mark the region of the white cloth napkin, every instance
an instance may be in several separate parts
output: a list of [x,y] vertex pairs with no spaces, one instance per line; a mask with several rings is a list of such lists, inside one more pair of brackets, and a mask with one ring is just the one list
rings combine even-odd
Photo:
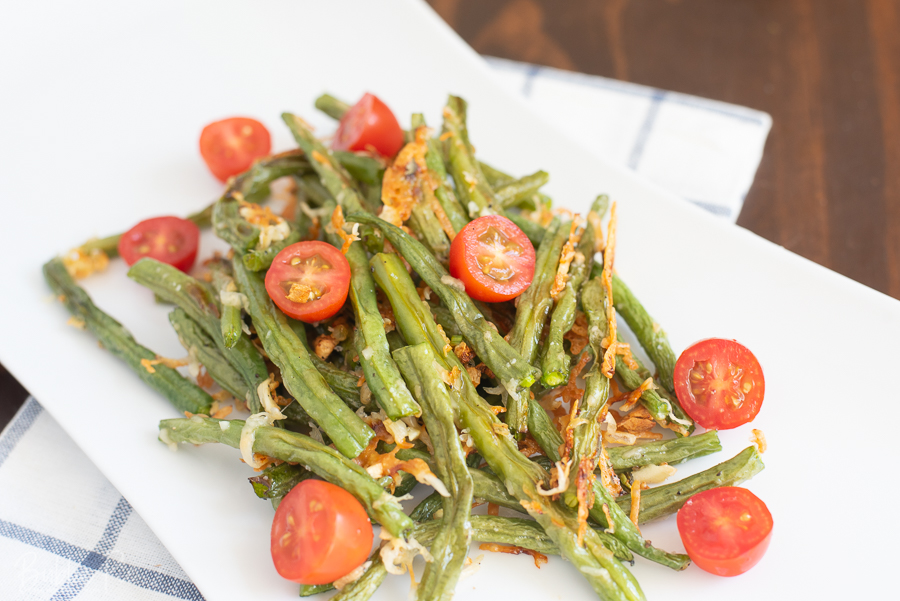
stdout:
[[[15,601],[64,601],[74,599],[93,601],[203,599],[202,595],[141,519],[35,399],[30,398],[0,436],[0,599]],[[772,120],[767,114],[740,107],[587,75],[488,58],[501,80],[526,97],[536,110],[607,159],[625,165],[680,196],[730,220],[735,220],[755,174]]]

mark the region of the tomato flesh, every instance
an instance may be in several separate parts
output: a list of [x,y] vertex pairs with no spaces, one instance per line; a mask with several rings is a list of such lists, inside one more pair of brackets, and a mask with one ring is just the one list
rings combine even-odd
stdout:
[[347,111],[341,119],[333,140],[332,147],[337,150],[366,151],[373,150],[384,157],[394,157],[404,144],[403,132],[394,114],[381,100],[372,94],[366,93],[356,104]]
[[534,277],[535,253],[533,246],[524,233],[509,219],[496,215],[479,217],[466,225],[453,240],[449,255],[449,270],[451,275],[463,282],[470,297],[487,302],[500,302],[509,300],[521,294],[531,283]]
[[172,216],[163,216],[142,221],[120,236],[118,247],[119,254],[129,266],[143,258],[149,257],[170,265],[186,273],[194,264],[198,251],[200,231],[198,227],[191,221]]
[[761,366],[751,351],[736,341],[716,338],[701,341],[686,349],[675,363],[674,378],[677,397],[685,411],[695,422],[708,429],[731,429],[752,421],[758,413],[764,398],[765,382]]
[[243,117],[234,117],[211,123],[202,130],[199,143],[201,155],[211,172],[222,182],[249,169],[256,159],[269,155],[271,150],[271,137],[266,127],[257,120]]
[[677,526],[685,548],[692,561],[705,571],[722,576],[737,576],[749,570],[759,562],[768,548],[773,528],[773,519],[765,503],[747,489],[736,487],[719,487],[699,493],[690,498],[677,514]]
[[346,575],[364,563],[372,547],[374,533],[364,508],[349,492],[335,485],[317,480],[304,480],[298,484],[283,498],[276,511],[271,533],[271,553],[276,570],[284,578],[303,584],[312,585],[327,584]]
[[350,269],[348,261],[338,249],[322,241],[305,241],[290,245],[277,254],[265,277],[265,285],[269,296],[284,313],[293,318],[308,323],[317,322],[332,316],[340,310],[346,300],[349,291]]

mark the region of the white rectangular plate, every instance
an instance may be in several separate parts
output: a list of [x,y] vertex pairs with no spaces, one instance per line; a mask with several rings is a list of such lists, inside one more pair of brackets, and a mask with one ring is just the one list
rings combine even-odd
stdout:
[[[554,178],[548,190],[561,205],[583,209],[598,192],[608,192],[621,206],[617,269],[680,349],[698,339],[713,336],[738,338],[756,353],[766,372],[768,397],[755,424],[768,436],[767,469],[747,485],[767,502],[776,520],[771,549],[758,567],[738,579],[719,579],[694,568],[678,574],[639,559],[634,571],[649,599],[753,599],[774,593],[778,598],[865,596],[880,598],[893,586],[898,528],[895,521],[874,519],[898,491],[897,479],[887,468],[897,455],[888,423],[895,409],[900,303],[798,257],[739,228],[727,225],[589,154],[552,129],[496,86],[487,67],[428,7],[413,0],[386,2],[215,1],[5,3],[0,10],[0,64],[4,93],[0,101],[0,192],[3,196],[0,359],[47,408],[138,511],[210,601],[296,598],[296,586],[277,577],[267,553],[271,510],[249,492],[246,469],[231,449],[187,448],[174,455],[156,440],[156,422],[177,412],[84,333],[67,326],[64,308],[52,302],[39,270],[42,262],[91,236],[118,232],[142,218],[162,214],[185,214],[204,206],[221,191],[198,157],[196,138],[207,121],[234,115],[253,115],[270,126],[277,151],[293,145],[278,116],[285,110],[299,112],[326,131],[327,120],[316,115],[311,102],[323,90],[353,100],[369,89],[384,98],[403,120],[420,110],[436,125],[448,91],[469,99],[472,137],[481,157],[517,174],[545,168]],[[589,599],[593,593],[572,568],[557,558],[538,571],[527,558],[489,554],[479,573],[459,584],[458,599],[528,598]],[[165,320],[166,310],[126,277],[120,263],[87,281],[97,303],[123,322],[146,345],[169,357],[183,354]],[[722,433],[725,451],[679,468],[682,477],[729,457],[748,444],[749,427]],[[682,550],[673,519],[644,527],[646,536],[665,549]],[[393,577],[378,594],[379,599],[405,598],[407,580]]]

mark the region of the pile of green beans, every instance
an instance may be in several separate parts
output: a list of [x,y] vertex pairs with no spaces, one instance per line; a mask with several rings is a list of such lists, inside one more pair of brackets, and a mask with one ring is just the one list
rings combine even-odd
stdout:
[[[417,148],[425,162],[406,172],[430,186],[430,203],[415,204],[403,229],[378,218],[385,162],[366,153],[331,150],[294,114],[282,115],[299,148],[263,159],[229,182],[220,199],[189,219],[212,231],[232,248],[228,257],[217,256],[205,263],[206,277],[194,277],[148,257],[132,265],[127,276],[173,307],[168,320],[193,364],[203,365],[214,383],[250,409],[254,420],[210,418],[214,397],[138,343],[117,321],[97,307],[57,257],[44,265],[45,279],[76,321],[187,417],[159,421],[159,439],[169,445],[218,443],[278,460],[249,479],[255,494],[276,506],[300,482],[316,477],[346,489],[391,537],[417,541],[431,550],[417,593],[417,600],[451,600],[473,541],[497,543],[562,557],[575,566],[602,600],[641,601],[644,593],[626,566],[637,555],[678,571],[690,564],[687,556],[652,547],[629,517],[631,496],[615,494],[594,477],[587,528],[578,515],[577,474],[593,476],[603,453],[624,483],[641,467],[683,462],[722,450],[716,431],[691,436],[694,426],[674,397],[673,370],[676,356],[665,334],[618,275],[613,276],[611,293],[601,282],[602,258],[595,258],[595,243],[604,236],[593,228],[606,214],[610,198],[600,194],[590,208],[592,220],[546,215],[553,201],[541,190],[551,176],[541,170],[518,179],[478,159],[468,131],[466,101],[450,95],[439,131]],[[341,249],[344,237],[330,224],[338,209],[360,234],[344,251],[350,267],[349,302],[334,318],[307,325],[286,316],[269,297],[263,280],[277,253],[296,242],[317,239]],[[450,242],[470,221],[488,214],[504,215],[518,225],[537,249],[533,282],[512,304],[474,302],[447,269]],[[736,456],[693,476],[644,491],[640,498],[639,523],[671,516],[694,494],[716,487],[737,485],[764,469],[756,447],[748,447]],[[640,402],[658,424],[677,430],[680,437],[605,449],[601,431],[613,377],[629,391],[653,376],[658,385],[642,392]],[[245,220],[240,207],[267,200],[274,179],[293,178],[301,208],[290,220],[284,238],[262,247],[260,228]],[[440,484],[407,515],[400,502],[419,475],[374,478],[355,458],[373,450],[393,453],[407,471],[424,461]],[[560,431],[537,399],[572,379],[572,364],[591,360],[570,433]],[[601,371],[610,302],[654,365],[616,360],[615,375]],[[389,574],[377,551],[363,574],[332,597],[339,601],[366,601]],[[395,422],[422,434],[413,446],[375,440]],[[566,279],[553,293],[566,243],[574,231],[579,237]],[[567,338],[581,313],[588,327],[587,346],[576,355]],[[83,243],[79,250],[115,256],[119,235]],[[315,107],[339,120],[351,106],[325,93]],[[472,514],[472,506],[484,501],[518,513],[519,518]],[[551,473],[566,458],[572,467],[569,484],[551,492]],[[339,343],[328,356],[315,353],[317,336],[336,336]],[[407,140],[423,135],[424,116],[414,114]],[[301,597],[334,589],[327,584],[301,587]],[[519,450],[535,442],[543,454],[530,457]]]

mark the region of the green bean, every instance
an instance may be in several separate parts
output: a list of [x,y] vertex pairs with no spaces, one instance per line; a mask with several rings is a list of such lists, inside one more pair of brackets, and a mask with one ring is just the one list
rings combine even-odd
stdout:
[[376,225],[451,312],[456,323],[469,345],[512,394],[517,386],[528,387],[535,381],[535,369],[509,344],[499,334],[477,309],[472,301],[464,291],[445,283],[449,275],[445,268],[418,242],[399,228],[370,215],[362,214],[352,214],[346,220]]
[[247,384],[250,395],[246,400],[251,411],[256,412],[262,410],[257,388],[268,378],[266,365],[259,352],[246,336],[241,336],[232,348],[226,347],[222,330],[219,306],[210,286],[197,280],[173,267],[150,258],[144,258],[133,265],[128,272],[128,277],[149,289],[160,297],[182,308],[205,331],[221,350],[222,354],[242,376]]
[[[505,426],[496,417],[488,404],[480,398],[468,377],[461,377],[461,390],[450,390],[459,408],[460,421],[474,441],[476,448],[507,488],[507,492],[526,505],[529,513],[559,547],[562,555],[576,566],[598,594],[605,599],[644,599],[643,594],[634,578],[615,558],[594,530],[588,529],[581,545],[577,535],[578,525],[573,513],[560,503],[552,501],[538,492],[539,483],[548,481],[548,475],[541,467],[524,457],[511,436],[503,433]],[[437,327],[419,298],[411,279],[398,259],[379,255],[373,259],[376,281],[385,291],[392,304],[399,329],[405,340],[412,344],[429,343],[438,367],[446,370],[458,360],[454,353],[442,354],[443,340],[435,340]]]
[[347,585],[333,597],[331,601],[366,601],[371,597],[387,576],[388,572],[377,552],[371,558],[372,563],[369,567],[359,579]]
[[181,376],[176,370],[161,364],[147,368],[141,361],[152,361],[156,359],[155,353],[136,342],[132,335],[117,321],[97,307],[88,295],[69,274],[60,258],[53,258],[43,266],[43,274],[49,286],[65,305],[74,318],[82,321],[84,325],[99,341],[103,347],[122,360],[145,382],[164,396],[180,411],[188,411],[192,413],[207,413],[213,401],[211,397],[197,385]]
[[248,299],[248,310],[259,338],[270,360],[280,369],[283,382],[288,391],[333,442],[340,451],[349,457],[354,457],[364,450],[374,433],[329,387],[312,363],[308,352],[290,326],[285,316],[272,302],[265,289],[263,278],[260,274],[246,270],[240,262],[234,262],[235,278],[238,286]]
[[495,199],[502,207],[507,208],[512,206],[526,204],[525,208],[532,211],[537,209],[537,205],[534,200],[534,198],[539,189],[549,181],[549,174],[544,171],[538,171],[533,174],[528,175],[494,188]]
[[435,255],[439,257],[446,257],[450,246],[450,242],[440,224],[436,215],[431,207],[422,201],[413,206],[408,223],[410,228],[427,248]]
[[608,447],[607,451],[613,470],[620,471],[648,465],[659,465],[664,463],[672,465],[723,450],[716,431],[712,430],[700,435],[655,441],[629,446]]
[[[456,195],[447,182],[447,174],[439,144],[433,137],[428,140],[428,148],[425,159],[427,167],[432,174],[437,186],[434,193],[456,234],[469,222],[468,214],[458,200]],[[412,114],[412,125],[413,129],[426,125],[423,114]]]
[[[234,348],[243,335],[242,307],[233,302],[221,304],[220,327],[225,348]],[[208,264],[211,273],[214,287],[219,293],[220,298],[231,293],[236,293],[237,288],[231,276],[231,263],[224,258],[212,259]]]
[[[629,517],[615,502],[611,494],[599,480],[593,482],[594,504],[590,511],[590,518],[604,527],[609,527],[602,507],[606,506],[613,521],[614,536],[632,551],[652,561],[676,570],[683,570],[691,563],[686,555],[664,552],[654,547],[644,539],[637,527],[630,521]],[[531,400],[529,414],[529,431],[550,460],[555,462],[561,459],[559,449],[563,443],[563,439],[551,422],[546,412],[536,401]]]
[[[311,471],[320,477],[345,489],[361,502],[371,517],[388,530],[392,536],[400,538],[408,535],[414,523],[404,512],[399,502],[389,494],[361,467],[335,450],[304,435],[269,426],[262,426],[256,429],[251,452],[306,466]],[[159,423],[160,440],[166,444],[179,443],[202,444],[213,442],[221,443],[239,449],[244,421],[240,420],[227,421],[195,416],[188,419],[177,419],[163,420]],[[222,423],[228,424],[223,430]]]
[[478,164],[489,185],[495,190],[501,187],[516,181],[516,178],[484,162],[479,160]]
[[343,116],[351,107],[348,103],[344,102],[333,96],[326,93],[318,97],[315,101],[314,107],[336,120],[340,120]]
[[663,385],[670,393],[674,393],[673,374],[676,358],[665,333],[652,318],[631,291],[618,276],[613,275],[612,286],[615,309],[622,316],[657,369],[658,376]]
[[332,150],[332,155],[348,173],[352,178],[368,186],[375,186],[380,190],[385,169],[385,165],[381,160],[366,155],[353,152]]
[[306,201],[313,207],[320,207],[329,200],[333,200],[330,194],[321,181],[317,173],[314,172],[305,174],[296,178],[298,188],[298,192],[304,196]]
[[[676,513],[693,495],[703,491],[722,486],[735,486],[749,479],[765,468],[758,451],[754,445],[746,448],[733,458],[682,480],[648,489],[641,493],[639,520],[641,524]],[[631,503],[630,494],[615,499],[623,512],[630,511]]]
[[443,508],[443,497],[436,491],[434,491],[419,503],[410,514],[411,519],[417,522],[424,522],[433,519],[434,513]]
[[408,384],[415,390],[422,409],[422,417],[433,445],[436,474],[444,484],[450,496],[444,498],[441,526],[431,546],[433,561],[426,564],[422,580],[417,589],[417,598],[450,600],[467,556],[471,533],[469,523],[473,494],[473,483],[465,462],[465,457],[454,422],[454,401],[433,367],[435,357],[428,343],[405,347],[395,352],[394,356]]
[[227,360],[213,341],[202,329],[182,308],[176,307],[169,315],[169,320],[182,345],[187,351],[192,360],[204,366],[209,374],[216,383],[235,397],[242,400],[248,398],[250,393],[247,383],[242,376]]

